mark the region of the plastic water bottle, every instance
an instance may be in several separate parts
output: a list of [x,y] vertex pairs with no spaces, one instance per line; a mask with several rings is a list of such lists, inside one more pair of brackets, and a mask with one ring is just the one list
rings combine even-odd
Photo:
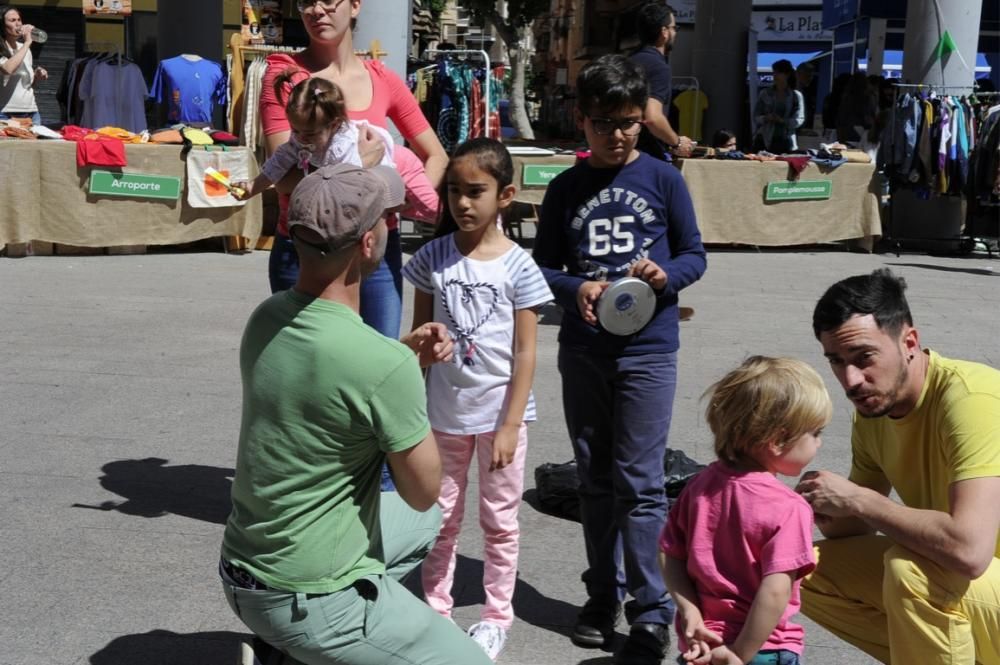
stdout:
[[48,36],[47,32],[41,29],[37,28],[33,28],[31,32],[31,36],[33,41],[39,44],[44,44],[48,40]]

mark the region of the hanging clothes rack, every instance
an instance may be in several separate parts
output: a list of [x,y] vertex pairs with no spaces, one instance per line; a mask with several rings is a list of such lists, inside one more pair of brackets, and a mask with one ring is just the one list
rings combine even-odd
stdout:
[[450,50],[428,49],[424,53],[425,60],[428,56],[451,55],[469,56],[467,55],[478,55],[483,59],[487,78],[485,85],[483,87],[484,105],[485,109],[484,116],[484,136],[489,138],[490,91],[489,78],[491,70],[491,63],[488,53],[484,50],[460,49]]
[[[879,167],[888,181],[890,207],[894,205],[899,191],[909,186],[900,177],[909,177],[911,182],[915,183],[911,176],[898,172],[894,169],[899,166],[893,158],[896,147],[896,130],[899,119],[898,114],[901,96],[912,93],[927,93],[949,97],[976,95],[976,85],[955,85],[920,83],[893,83],[894,92],[889,125],[880,138]],[[936,238],[902,237],[897,234],[896,223],[896,213],[890,209],[888,239],[898,257],[904,241],[920,241],[957,242],[957,252],[964,253],[971,251],[981,241],[961,233],[955,237],[947,236]],[[963,200],[967,197],[964,188],[957,193]],[[954,196],[955,192],[944,191],[939,194]],[[937,154],[936,147],[933,154]],[[931,164],[924,167],[931,168]],[[962,219],[964,225],[967,220]]]
[[[994,253],[1000,250],[1000,189],[997,185],[997,180],[1000,176],[1000,157],[995,161],[990,157],[998,155],[997,138],[999,118],[994,118],[1000,111],[994,110],[1000,97],[1000,92],[986,92],[974,91],[969,100],[986,106],[985,113],[983,108],[979,109],[977,141],[970,157],[969,193],[966,222],[966,228],[975,239],[976,244],[984,247],[990,258],[994,258]],[[988,182],[994,183],[994,188],[990,191]],[[987,184],[984,194],[983,184]]]
[[893,83],[893,87],[897,89],[903,88],[910,89],[925,89],[933,91],[942,92],[950,90],[971,91],[975,91],[975,86],[971,85],[953,86],[933,84],[917,84]]

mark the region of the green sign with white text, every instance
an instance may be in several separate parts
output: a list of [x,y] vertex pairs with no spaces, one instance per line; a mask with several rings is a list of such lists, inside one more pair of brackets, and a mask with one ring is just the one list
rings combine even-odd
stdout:
[[557,175],[573,166],[568,164],[553,164],[549,165],[527,164],[523,166],[522,181],[522,186],[547,186]]
[[120,173],[97,170],[91,171],[89,194],[97,195],[136,198],[145,198],[171,200],[176,200],[180,198],[181,188],[181,178],[172,176],[165,176],[131,173]]
[[768,182],[765,201],[818,200],[826,200],[831,198],[832,192],[832,180],[804,180],[802,181],[778,181]]

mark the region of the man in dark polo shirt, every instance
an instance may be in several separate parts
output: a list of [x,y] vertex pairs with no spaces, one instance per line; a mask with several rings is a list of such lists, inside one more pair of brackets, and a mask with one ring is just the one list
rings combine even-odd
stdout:
[[659,159],[664,159],[666,152],[679,157],[690,156],[693,143],[690,138],[678,135],[669,122],[668,116],[671,102],[672,86],[671,70],[667,58],[677,34],[675,11],[666,3],[648,2],[639,8],[636,19],[637,33],[642,45],[630,58],[644,70],[649,83],[649,96],[645,111],[646,123],[642,130],[637,148]]

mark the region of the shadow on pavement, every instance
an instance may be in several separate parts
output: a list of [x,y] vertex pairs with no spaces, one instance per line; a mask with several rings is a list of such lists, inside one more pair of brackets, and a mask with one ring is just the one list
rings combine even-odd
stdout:
[[100,483],[104,489],[124,497],[125,501],[106,501],[98,505],[74,503],[73,507],[110,511],[114,510],[130,515],[150,518],[174,514],[213,523],[224,524],[230,512],[230,492],[234,469],[188,464],[171,466],[166,459],[150,458],[108,462],[102,468]]
[[971,267],[967,268],[961,267],[899,262],[895,263],[890,263],[886,264],[892,266],[908,267],[947,272],[971,274],[975,275],[998,276],[1000,272],[995,272],[989,267]]
[[611,655],[606,655],[585,659],[578,662],[578,665],[612,665],[614,662],[614,657]]
[[249,636],[240,633],[220,631],[183,634],[164,630],[154,630],[150,632],[119,637],[91,656],[88,662],[92,665],[118,665],[148,663],[159,665],[214,665],[236,663],[239,659],[239,642]]
[[[519,578],[516,583],[513,602],[515,614],[518,618],[532,625],[569,637],[578,611],[577,607],[573,604],[546,596],[533,586]],[[483,576],[483,564],[481,560],[459,555],[457,558],[453,590],[456,608],[485,603],[485,595],[482,584]]]

